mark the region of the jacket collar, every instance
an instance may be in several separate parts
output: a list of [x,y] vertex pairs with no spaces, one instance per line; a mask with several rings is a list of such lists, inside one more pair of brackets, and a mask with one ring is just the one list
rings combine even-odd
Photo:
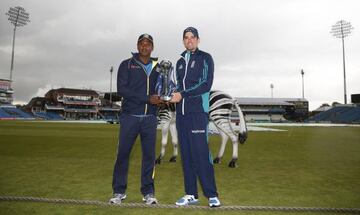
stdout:
[[[196,49],[196,50],[191,54],[196,55],[198,54],[200,50],[197,48]],[[186,50],[180,55],[183,57],[185,57],[185,55],[187,52],[187,50]]]
[[[135,59],[136,61],[141,63],[140,59],[139,58],[139,53],[133,53],[132,51],[131,55],[132,53],[132,59]],[[150,57],[150,61],[157,62],[158,60],[158,58],[152,57]]]

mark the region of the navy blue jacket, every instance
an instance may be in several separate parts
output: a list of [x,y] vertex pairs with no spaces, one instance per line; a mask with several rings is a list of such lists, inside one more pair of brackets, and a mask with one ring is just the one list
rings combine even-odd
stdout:
[[133,115],[143,115],[156,114],[157,106],[149,104],[149,99],[150,95],[156,94],[155,89],[156,82],[159,74],[158,70],[158,64],[156,58],[151,58],[153,68],[149,76],[147,75],[142,63],[139,59],[138,53],[133,53],[133,57],[123,61],[120,65],[118,70],[117,83],[117,92],[119,96],[123,97],[122,104],[122,112]]
[[213,81],[214,69],[214,63],[211,55],[203,51],[196,49],[191,55],[189,62],[186,62],[185,55],[186,51],[181,54],[181,58],[177,62],[176,66],[177,84],[177,91],[181,93],[183,99],[176,105],[177,114],[183,114],[197,112],[209,112],[209,93],[212,86]]

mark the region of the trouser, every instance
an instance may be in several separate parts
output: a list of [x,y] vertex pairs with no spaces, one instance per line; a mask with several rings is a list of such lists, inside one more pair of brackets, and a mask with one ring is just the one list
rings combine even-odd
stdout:
[[198,177],[204,194],[208,198],[218,196],[215,180],[212,158],[208,145],[208,113],[190,113],[185,115],[177,114],[176,122],[177,126],[180,149],[181,153],[184,176],[185,193],[188,195],[193,195],[198,198],[197,181]]
[[151,116],[139,117],[121,113],[119,119],[120,123],[119,139],[117,153],[117,157],[114,168],[112,185],[114,193],[125,193],[127,187],[127,183],[129,162],[129,157],[133,146],[138,135],[140,134],[142,153],[141,183],[141,188],[140,190],[143,195],[154,193],[154,177],[155,155],[156,132],[157,122],[156,116],[152,115]]

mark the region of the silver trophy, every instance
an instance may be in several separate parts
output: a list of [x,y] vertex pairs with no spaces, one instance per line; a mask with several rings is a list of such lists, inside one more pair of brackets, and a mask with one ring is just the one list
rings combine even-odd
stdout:
[[171,79],[171,74],[173,69],[172,64],[169,60],[162,60],[160,63],[160,77],[161,75],[160,82],[161,89],[160,92],[160,99],[164,101],[170,101],[172,97],[171,93],[172,94],[174,90],[174,84]]

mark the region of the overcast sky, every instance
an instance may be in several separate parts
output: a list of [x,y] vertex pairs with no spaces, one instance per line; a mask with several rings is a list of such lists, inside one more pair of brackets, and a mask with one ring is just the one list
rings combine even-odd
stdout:
[[[349,37],[345,39],[348,102],[351,94],[360,93],[360,0],[354,0],[191,0],[101,0],[0,0],[0,78],[9,79],[13,30],[5,14],[10,7],[21,6],[30,14],[31,23],[16,30],[15,62],[13,74],[15,103],[28,102],[35,96],[43,96],[49,89],[62,87],[94,89],[100,91],[109,91],[111,65],[117,69],[121,61],[130,57],[131,53],[136,51],[136,40],[141,33],[149,33],[154,37],[155,47],[153,54],[161,59],[170,59],[174,64],[184,48],[182,42],[182,30],[191,25],[198,29],[201,41],[199,47],[213,56],[215,64],[215,76],[213,88],[224,91],[235,97],[271,97],[270,83],[274,85],[274,97],[302,98],[301,79],[301,68],[305,73],[305,98],[309,100],[311,111],[324,103],[343,102],[343,80],[341,40],[335,38],[330,34],[331,26],[341,19],[351,22],[354,29]],[[113,90],[116,85],[116,71],[113,75]]]

